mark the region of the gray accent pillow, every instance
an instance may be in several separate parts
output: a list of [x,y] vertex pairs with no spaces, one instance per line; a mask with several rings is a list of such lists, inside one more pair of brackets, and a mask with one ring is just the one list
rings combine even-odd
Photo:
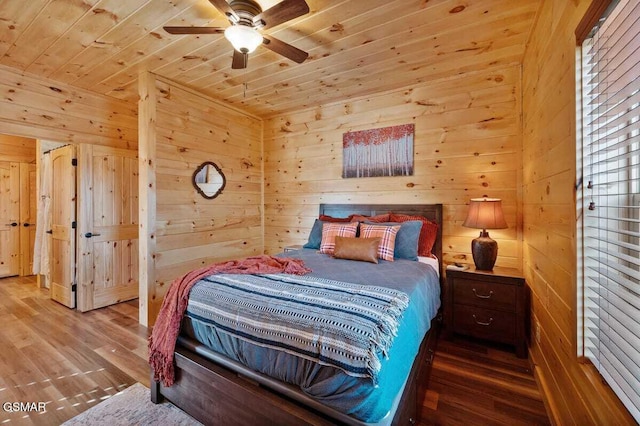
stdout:
[[302,246],[303,248],[314,249],[319,249],[321,244],[322,236],[322,229],[324,222],[318,219],[316,219],[313,225],[308,238],[308,242]]

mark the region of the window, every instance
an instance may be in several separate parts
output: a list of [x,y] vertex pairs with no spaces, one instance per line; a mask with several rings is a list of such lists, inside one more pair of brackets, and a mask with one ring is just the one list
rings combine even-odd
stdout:
[[582,151],[583,193],[580,207],[583,220],[578,232],[582,234],[581,261],[583,275],[582,296],[583,316],[579,333],[582,337],[581,351],[596,367],[636,420],[640,421],[640,3],[636,0],[620,0],[612,4],[581,45],[582,61]]

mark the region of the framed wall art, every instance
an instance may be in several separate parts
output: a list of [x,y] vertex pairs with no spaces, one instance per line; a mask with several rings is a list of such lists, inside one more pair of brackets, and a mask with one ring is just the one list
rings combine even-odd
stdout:
[[343,133],[343,178],[391,176],[413,176],[414,136],[414,123],[395,126]]

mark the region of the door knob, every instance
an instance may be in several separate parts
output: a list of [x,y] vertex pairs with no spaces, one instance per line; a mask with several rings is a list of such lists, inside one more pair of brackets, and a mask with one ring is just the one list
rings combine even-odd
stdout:
[[7,226],[11,226],[14,227],[18,226],[18,223],[16,222],[12,222],[8,224],[7,225]]
[[24,228],[25,227],[28,227],[32,225],[29,223],[23,223]]
[[98,233],[94,233],[88,232],[87,234],[86,232],[84,236],[87,238],[90,238],[95,236],[99,236],[102,235]]

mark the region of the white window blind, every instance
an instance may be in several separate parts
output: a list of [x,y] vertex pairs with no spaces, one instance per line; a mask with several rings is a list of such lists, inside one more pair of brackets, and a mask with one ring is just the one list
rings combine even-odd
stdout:
[[640,423],[640,35],[640,3],[636,0],[621,0],[613,3],[582,45],[582,90],[583,190],[582,259],[584,282],[583,289],[583,354],[590,359],[636,420]]

